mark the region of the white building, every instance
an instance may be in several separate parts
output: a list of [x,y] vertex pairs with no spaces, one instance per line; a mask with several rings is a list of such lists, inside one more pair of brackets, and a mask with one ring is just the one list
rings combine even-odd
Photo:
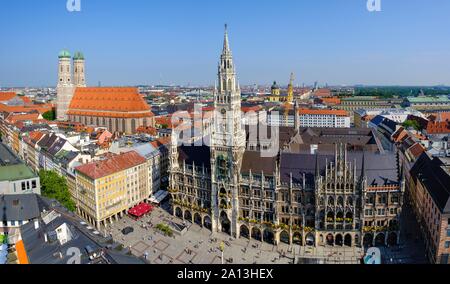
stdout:
[[327,110],[305,109],[301,109],[298,111],[299,121],[299,127],[320,127],[343,128],[351,128],[350,118],[349,114],[343,110]]
[[154,148],[151,143],[140,143],[135,141],[129,140],[127,141],[124,140],[120,141],[114,141],[109,150],[111,153],[118,154],[135,151],[147,160],[147,164],[149,168],[149,180],[148,184],[150,188],[149,191],[153,195],[160,190],[161,184],[162,174],[160,166],[162,157],[159,149]]

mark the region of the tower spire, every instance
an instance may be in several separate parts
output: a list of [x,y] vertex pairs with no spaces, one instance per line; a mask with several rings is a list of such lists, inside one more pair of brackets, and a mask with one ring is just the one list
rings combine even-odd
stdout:
[[230,51],[228,35],[228,26],[229,25],[225,24],[224,41],[223,53],[229,53]]

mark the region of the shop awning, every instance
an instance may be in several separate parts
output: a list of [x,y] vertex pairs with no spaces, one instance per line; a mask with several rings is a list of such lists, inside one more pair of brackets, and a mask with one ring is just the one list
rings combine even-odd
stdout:
[[151,205],[144,203],[142,203],[138,205],[129,210],[128,213],[131,215],[139,218],[145,215],[153,210],[153,208]]
[[169,194],[168,191],[160,190],[150,198],[150,202],[155,203],[153,204],[158,204],[162,202],[168,195]]

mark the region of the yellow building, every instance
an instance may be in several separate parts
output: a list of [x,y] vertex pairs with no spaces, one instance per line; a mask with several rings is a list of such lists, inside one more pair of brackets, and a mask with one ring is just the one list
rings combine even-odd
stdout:
[[294,73],[291,73],[290,82],[288,86],[287,98],[287,102],[290,103],[292,103],[294,100]]
[[293,86],[294,80],[294,73],[291,73],[290,82],[288,86],[287,93],[288,94],[281,94],[281,90],[276,81],[273,84],[271,88],[271,95],[267,99],[271,102],[285,102],[292,103],[294,100],[294,84]]
[[149,181],[149,171],[146,159],[134,151],[110,157],[104,160],[87,164],[76,168],[76,178],[77,194],[78,214],[99,229],[102,226],[106,227],[108,223],[112,223],[113,219],[117,220],[119,216],[122,216],[126,211],[139,204],[146,201],[151,196]]
[[268,99],[269,99],[270,102],[279,102],[280,100],[280,95],[281,91],[279,86],[278,86],[276,81],[275,80],[271,88],[271,94]]

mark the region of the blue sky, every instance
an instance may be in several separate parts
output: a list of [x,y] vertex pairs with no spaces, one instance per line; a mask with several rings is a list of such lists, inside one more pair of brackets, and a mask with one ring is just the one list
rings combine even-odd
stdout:
[[373,13],[366,11],[366,0],[130,0],[81,0],[82,11],[71,13],[66,10],[66,0],[0,0],[0,86],[46,86],[56,84],[57,56],[61,49],[66,48],[73,52],[83,50],[87,60],[86,67],[88,84],[96,86],[100,80],[102,85],[171,84],[214,84],[218,59],[222,46],[224,22],[229,24],[230,39],[241,84],[269,84],[275,80],[287,85],[291,71],[296,72],[297,84],[318,82],[332,84],[420,85],[450,84],[450,0],[382,0],[382,11]]

